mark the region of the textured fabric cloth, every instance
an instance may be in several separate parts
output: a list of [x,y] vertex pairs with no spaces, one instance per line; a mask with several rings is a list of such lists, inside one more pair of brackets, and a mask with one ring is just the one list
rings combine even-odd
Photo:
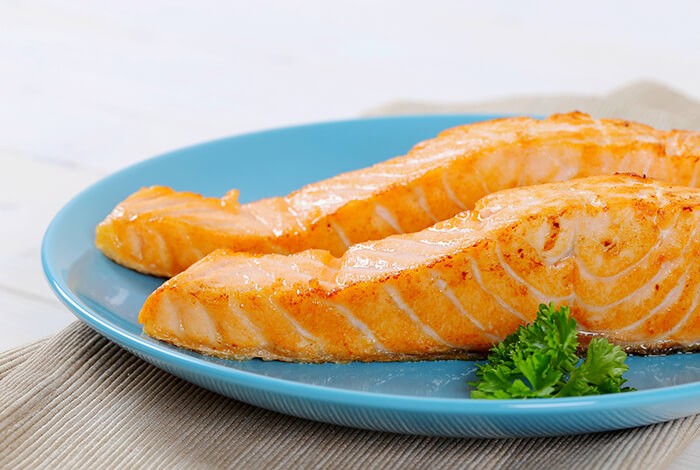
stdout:
[[[0,354],[0,468],[264,468],[662,468],[670,463],[700,431],[700,416],[624,431],[552,438],[516,439],[471,439],[437,438],[365,431],[307,421],[260,409],[214,394],[170,375],[134,357],[77,321],[54,337]],[[386,114],[426,112],[496,112],[542,114],[580,109],[594,115],[635,119],[664,128],[674,127],[700,129],[700,105],[654,84],[638,84],[604,97],[555,97],[514,99],[476,105],[434,107],[424,104],[395,104],[372,112]]]
[[545,115],[576,110],[586,112],[597,118],[616,118],[638,121],[662,129],[679,129],[700,130],[700,104],[673,90],[652,82],[639,82],[614,91],[606,96],[567,96],[523,97],[507,98],[483,103],[463,104],[432,104],[408,101],[392,103],[369,111],[367,115],[386,115],[440,113],[477,113]]
[[48,340],[0,355],[0,444],[0,468],[62,467],[67,468],[143,467],[168,468],[470,468],[659,468],[672,459],[694,436],[700,426],[700,418],[691,418],[624,431],[552,438],[486,440],[424,437],[365,431],[323,424],[291,417],[250,406],[207,391],[168,374],[130,355],[78,322]]

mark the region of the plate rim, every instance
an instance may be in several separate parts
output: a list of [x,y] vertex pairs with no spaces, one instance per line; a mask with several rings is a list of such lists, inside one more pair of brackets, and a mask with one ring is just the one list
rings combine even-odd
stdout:
[[574,411],[578,413],[639,408],[700,396],[700,381],[624,393],[550,399],[514,399],[492,400],[487,399],[423,397],[364,391],[355,391],[294,381],[289,379],[277,378],[216,364],[205,359],[169,348],[162,344],[147,341],[106,320],[95,310],[84,304],[61,278],[51,260],[50,246],[54,243],[57,229],[75,206],[90,194],[131,172],[140,170],[178,155],[230,140],[302,129],[350,125],[354,123],[405,120],[429,120],[439,118],[461,118],[473,121],[507,117],[509,114],[485,113],[438,113],[372,117],[324,121],[278,127],[220,137],[167,151],[123,167],[99,179],[73,196],[54,216],[44,232],[41,244],[41,262],[45,277],[51,289],[61,302],[78,318],[100,334],[116,344],[172,366],[185,369],[192,373],[246,388],[335,405],[342,405],[371,409],[404,412],[434,412],[456,416],[531,415],[556,415]]

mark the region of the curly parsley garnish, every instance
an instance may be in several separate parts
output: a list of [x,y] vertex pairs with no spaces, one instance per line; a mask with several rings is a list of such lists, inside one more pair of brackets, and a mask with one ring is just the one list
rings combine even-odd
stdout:
[[589,344],[585,358],[581,361],[577,354],[578,343],[576,321],[570,317],[570,308],[563,306],[559,309],[542,304],[533,323],[521,327],[502,342],[491,349],[487,363],[478,365],[476,375],[480,379],[470,385],[475,388],[471,393],[472,398],[500,399],[515,398],[547,398],[595,395],[631,391],[636,389],[621,386],[627,381],[622,376],[629,368],[624,362],[627,354],[618,346],[613,345],[603,338],[594,338]]

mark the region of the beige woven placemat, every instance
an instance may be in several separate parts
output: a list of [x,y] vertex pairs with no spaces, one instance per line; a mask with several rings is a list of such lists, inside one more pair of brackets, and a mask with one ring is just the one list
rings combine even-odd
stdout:
[[[118,348],[78,321],[54,337],[0,354],[0,468],[222,468],[664,468],[700,431],[699,416],[625,431],[553,438],[489,440],[436,438],[365,431],[317,423],[256,408],[206,391],[159,370]],[[427,105],[401,104],[381,108],[383,113],[422,112],[502,112],[544,114],[576,108],[597,115],[643,120],[660,127],[700,128],[700,105],[653,84],[639,84],[618,91],[604,98],[584,97],[524,98],[472,105],[433,108]]]
[[455,104],[441,104],[407,101],[391,103],[368,111],[366,115],[389,115],[435,113],[480,113],[546,115],[574,110],[586,112],[597,118],[607,117],[639,121],[663,129],[679,129],[700,130],[700,103],[689,98],[672,89],[653,82],[642,81],[618,89],[604,96],[571,95],[557,96],[532,96],[507,98],[479,103]]
[[673,458],[693,436],[700,424],[700,420],[688,419],[625,431],[554,438],[489,440],[436,438],[364,431],[312,422],[256,408],[212,393],[165,373],[127,353],[98,335],[84,325],[77,322],[47,341],[5,353],[0,359],[0,390],[0,468],[60,467],[65,468],[219,468],[585,468],[658,468]]

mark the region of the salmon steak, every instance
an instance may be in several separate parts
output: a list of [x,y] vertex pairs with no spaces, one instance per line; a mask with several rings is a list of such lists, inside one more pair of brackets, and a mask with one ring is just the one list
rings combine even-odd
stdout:
[[596,175],[631,172],[686,186],[700,185],[700,133],[685,131],[661,131],[641,124],[612,120],[596,120],[582,113],[571,113],[540,120],[529,118],[507,118],[460,126],[444,131],[435,138],[416,145],[407,155],[306,186],[284,197],[274,197],[239,205],[237,191],[233,190],[221,198],[205,197],[189,192],[178,192],[163,186],[143,188],[119,204],[96,229],[96,245],[107,256],[120,264],[144,273],[167,277],[175,275],[219,247],[242,252],[290,254],[313,248],[324,249],[338,257],[354,243],[381,239],[392,234],[416,232],[471,208],[478,199],[497,190]]
[[217,250],[162,285],[146,300],[139,317],[146,334],[163,341],[205,354],[234,359],[261,358],[271,360],[310,362],[386,361],[473,357],[484,353],[523,324],[533,321],[540,303],[570,306],[583,337],[602,336],[632,352],[649,353],[700,348],[700,191],[633,175],[593,176],[589,178],[505,190],[487,195],[473,208],[423,230],[354,245],[338,258],[327,250],[313,249],[290,255],[244,253],[226,249]]

